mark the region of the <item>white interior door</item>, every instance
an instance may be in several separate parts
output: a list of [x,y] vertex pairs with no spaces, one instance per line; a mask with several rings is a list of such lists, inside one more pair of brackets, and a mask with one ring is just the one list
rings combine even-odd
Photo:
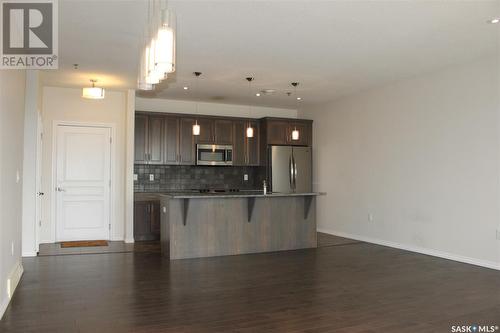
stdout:
[[56,241],[86,240],[109,240],[110,218],[110,187],[111,129],[102,127],[67,126],[59,125],[57,129],[57,139],[56,201]]

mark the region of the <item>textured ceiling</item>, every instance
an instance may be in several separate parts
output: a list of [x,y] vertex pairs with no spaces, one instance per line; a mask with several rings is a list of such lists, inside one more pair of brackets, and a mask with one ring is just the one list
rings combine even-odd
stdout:
[[[195,99],[192,71],[203,71],[199,92],[200,100],[291,108],[295,106],[295,99],[286,95],[292,81],[300,81],[299,93],[303,98],[302,105],[323,103],[343,95],[448,66],[466,62],[498,52],[500,25],[486,24],[487,19],[500,15],[500,1],[168,1],[177,14],[177,71],[154,92],[146,95],[157,98]],[[60,70],[43,72],[43,82],[48,85],[80,87],[86,84],[90,78],[98,78],[104,87],[116,89],[135,88],[139,50],[147,12],[147,3],[143,1],[70,1],[60,1]],[[277,89],[275,95],[255,97],[256,92],[265,88]],[[250,75],[255,77],[252,95],[249,96],[247,83],[244,78]],[[78,70],[73,69],[74,62],[80,65]],[[186,91],[184,85],[192,88]]]

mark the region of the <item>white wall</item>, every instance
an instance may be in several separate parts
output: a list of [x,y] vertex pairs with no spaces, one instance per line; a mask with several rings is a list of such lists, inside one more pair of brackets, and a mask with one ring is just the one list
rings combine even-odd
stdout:
[[10,299],[8,284],[11,284],[10,293],[11,295],[22,273],[21,256],[22,195],[23,142],[25,90],[25,72],[18,70],[1,70],[0,75],[0,184],[0,317],[1,319]]
[[88,123],[110,124],[115,126],[115,158],[112,162],[115,178],[112,184],[115,196],[111,202],[114,213],[114,218],[111,222],[111,240],[123,240],[125,232],[125,182],[126,126],[126,112],[127,98],[125,92],[106,91],[106,97],[102,100],[90,100],[81,98],[81,89],[48,87],[43,87],[42,117],[44,129],[42,187],[45,194],[42,209],[42,226],[40,232],[40,243],[49,243],[55,241],[55,227],[53,223],[53,203],[52,199],[53,191],[52,163],[53,153],[53,132],[54,122],[61,121]]
[[[500,156],[499,133],[499,63],[496,57],[395,83],[347,97],[317,109],[299,112],[299,116],[314,119],[314,181],[317,190],[329,193],[318,200],[319,229],[340,235],[440,256],[500,269],[500,240],[495,239],[499,227],[499,160]],[[373,213],[373,222],[369,221],[368,215]]]
[[[297,118],[297,110],[278,108],[252,106],[250,111],[249,106],[243,105],[199,102],[198,114],[207,115],[242,117],[256,118],[267,117]],[[144,98],[136,97],[136,111],[143,111],[164,112],[175,113],[194,114],[196,109],[196,103],[192,101],[174,100],[151,98]]]

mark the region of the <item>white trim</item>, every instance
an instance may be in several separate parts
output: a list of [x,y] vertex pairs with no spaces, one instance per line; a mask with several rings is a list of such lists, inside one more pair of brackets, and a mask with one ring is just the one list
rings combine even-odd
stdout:
[[110,194],[110,223],[111,225],[108,238],[112,240],[115,227],[117,222],[115,214],[116,206],[116,177],[115,173],[116,155],[116,123],[100,123],[72,121],[62,121],[54,120],[52,126],[52,154],[51,158],[52,164],[52,181],[50,190],[51,194],[51,243],[55,243],[56,239],[56,206],[57,200],[55,200],[56,196],[55,187],[56,187],[57,157],[57,126],[91,127],[109,128],[111,137],[110,174],[111,185]]
[[348,238],[365,242],[389,247],[408,251],[441,258],[460,262],[497,270],[500,270],[500,263],[473,258],[454,254],[442,251],[431,249],[415,246],[406,245],[399,243],[358,235],[322,228],[317,228],[317,231],[320,232],[341,237]]
[[[5,286],[1,287],[4,288],[8,289],[8,284],[10,280],[10,295],[8,294],[4,301],[0,305],[0,318],[1,320],[3,316],[18,285],[20,281],[24,271],[23,267],[20,261],[14,266],[14,267],[11,272],[7,278],[7,282]],[[3,294],[3,289],[2,292]]]
[[127,93],[126,108],[126,137],[125,146],[126,150],[125,159],[125,203],[124,208],[125,210],[124,214],[125,220],[124,230],[125,240],[126,243],[134,243],[133,223],[134,215],[134,182],[133,178],[134,168],[134,160],[135,116],[135,90],[128,89]]

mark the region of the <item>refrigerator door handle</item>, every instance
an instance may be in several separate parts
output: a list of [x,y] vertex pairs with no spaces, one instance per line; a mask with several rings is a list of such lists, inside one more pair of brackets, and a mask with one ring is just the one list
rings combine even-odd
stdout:
[[295,158],[292,154],[293,164],[293,187],[295,191],[296,189],[297,172],[297,165],[295,159]]
[[290,188],[293,189],[293,166],[292,157],[290,154],[289,161],[289,180]]

